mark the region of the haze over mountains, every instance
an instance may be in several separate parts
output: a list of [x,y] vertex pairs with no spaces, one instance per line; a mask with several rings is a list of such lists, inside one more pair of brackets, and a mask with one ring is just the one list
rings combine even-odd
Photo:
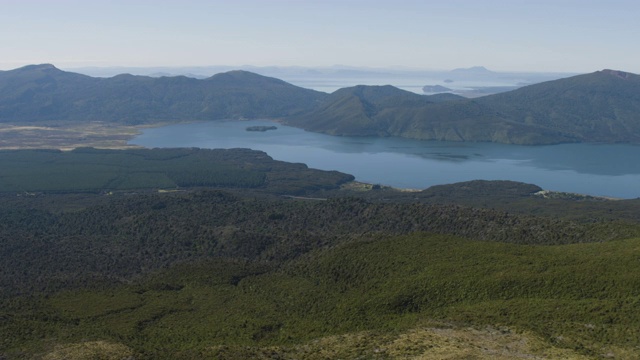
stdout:
[[482,66],[476,66],[468,68],[457,68],[449,71],[443,70],[428,70],[408,68],[373,68],[338,65],[327,67],[280,66],[202,66],[180,67],[89,67],[65,68],[69,71],[96,77],[111,77],[124,73],[156,77],[167,76],[186,76],[203,79],[209,77],[213,74],[235,70],[244,70],[265,76],[281,78],[289,82],[303,78],[333,78],[337,76],[348,79],[357,78],[363,79],[384,77],[389,78],[425,78],[452,83],[463,82],[467,80],[479,80],[504,83],[511,83],[515,85],[522,85],[552,80],[575,75],[578,73],[528,72],[498,72],[490,70]]
[[[100,121],[136,124],[173,121],[269,118],[308,130],[337,135],[364,136],[398,136],[417,139],[459,141],[485,141],[520,144],[547,144],[567,142],[640,142],[640,76],[620,71],[606,70],[527,86],[508,92],[471,99],[449,94],[427,96],[419,95],[390,86],[358,86],[342,89],[328,94],[295,86],[280,80],[244,71],[231,71],[200,80],[182,76],[153,78],[143,76],[121,75],[110,78],[98,78],[62,71],[51,65],[34,65],[0,73],[0,122],[9,123],[56,121]],[[476,69],[481,75],[489,70]]]

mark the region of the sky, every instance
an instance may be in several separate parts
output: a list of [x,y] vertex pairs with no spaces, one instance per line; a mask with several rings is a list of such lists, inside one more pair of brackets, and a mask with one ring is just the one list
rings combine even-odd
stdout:
[[480,66],[496,71],[588,72],[607,68],[640,73],[640,1],[634,0],[397,0],[393,1],[381,0],[207,0],[0,0],[0,71],[32,64],[51,63],[60,68],[123,66],[131,67],[240,65],[322,67],[340,65],[359,67],[444,70]]

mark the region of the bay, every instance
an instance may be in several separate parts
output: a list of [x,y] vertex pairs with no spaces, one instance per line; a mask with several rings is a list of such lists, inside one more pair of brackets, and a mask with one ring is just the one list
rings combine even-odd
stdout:
[[[326,170],[337,170],[354,175],[358,181],[401,188],[422,189],[435,185],[480,179],[491,180],[511,180],[535,184],[547,190],[621,198],[640,198],[640,146],[627,144],[565,144],[546,146],[529,146],[486,143],[423,141],[392,137],[341,137],[309,132],[264,120],[250,121],[219,121],[179,124],[146,129],[129,143],[150,148],[194,147],[205,148],[248,148],[264,151],[275,159],[291,162],[306,163],[309,167]],[[268,126],[275,125],[278,129],[262,132],[245,130],[250,126]]]

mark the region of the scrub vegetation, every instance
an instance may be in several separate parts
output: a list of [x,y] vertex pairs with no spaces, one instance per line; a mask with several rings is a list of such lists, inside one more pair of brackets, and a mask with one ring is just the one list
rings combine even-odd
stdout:
[[[598,199],[549,199],[536,196],[537,186],[508,182],[469,182],[408,193],[380,187],[337,187],[349,178],[342,174],[317,171],[310,176],[306,167],[277,162],[256,151],[151,150],[124,152],[84,149],[68,153],[49,151],[14,152],[14,167],[6,167],[17,176],[20,162],[27,168],[67,160],[68,184],[78,175],[73,166],[112,167],[125,178],[129,172],[167,170],[178,154],[185,163],[201,168],[203,158],[212,164],[210,171],[251,171],[262,176],[263,182],[255,186],[218,184],[158,193],[155,182],[136,190],[72,192],[71,188],[46,190],[31,193],[6,191],[0,206],[0,356],[10,359],[194,359],[451,358],[505,359],[518,358],[564,358],[568,359],[633,358],[639,354],[640,320],[637,310],[640,299],[640,222],[630,214],[633,203]],[[526,211],[525,203],[537,210],[544,200],[573,211]],[[267,186],[278,171],[287,185]],[[210,177],[206,171],[192,174],[195,180]],[[261,158],[260,167],[250,161]]]

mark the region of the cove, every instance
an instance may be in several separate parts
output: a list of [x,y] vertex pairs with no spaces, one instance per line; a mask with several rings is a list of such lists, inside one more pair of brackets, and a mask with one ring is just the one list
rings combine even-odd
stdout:
[[[423,141],[392,137],[341,137],[309,132],[263,120],[250,121],[218,121],[179,124],[145,129],[130,141],[131,144],[152,148],[158,147],[247,148],[264,151],[276,160],[304,163],[313,168],[346,172],[355,176],[358,181],[401,188],[424,189],[430,186],[478,179],[491,180],[511,180],[534,184],[548,190],[621,198],[640,198],[640,146],[627,144],[565,144],[545,146],[531,146],[482,143]],[[277,130],[265,131],[245,131],[248,126],[277,126]]]

